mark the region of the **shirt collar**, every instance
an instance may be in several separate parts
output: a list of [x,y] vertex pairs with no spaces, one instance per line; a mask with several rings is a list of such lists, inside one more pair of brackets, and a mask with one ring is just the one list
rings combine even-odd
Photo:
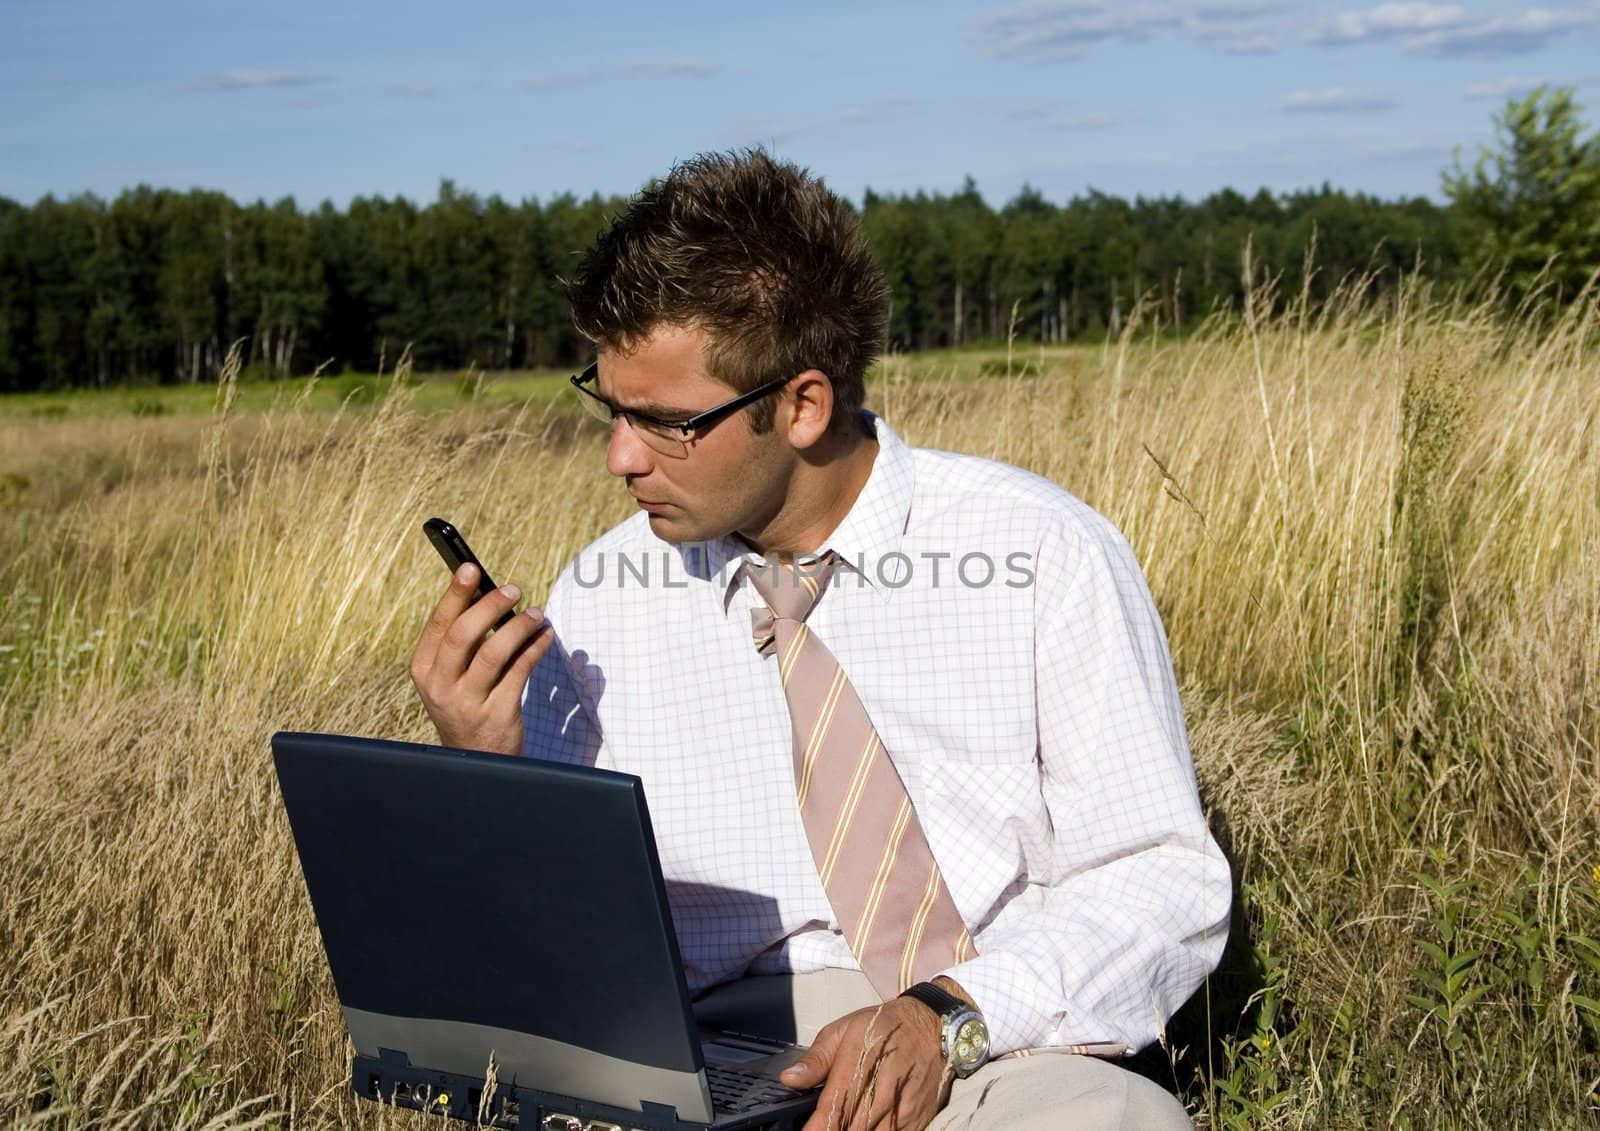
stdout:
[[[863,410],[864,419],[872,426],[879,446],[868,479],[847,514],[816,552],[834,551],[841,559],[838,569],[858,572],[868,588],[886,598],[897,575],[900,547],[910,519],[914,486],[912,451],[879,416]],[[722,604],[725,612],[740,579],[739,566],[764,560],[737,538],[730,536],[681,548],[691,572],[706,579],[721,578]]]
[[820,549],[834,551],[841,559],[840,567],[858,571],[874,589],[887,592],[881,581],[894,570],[892,555],[898,554],[909,522],[913,498],[914,475],[911,451],[880,417],[867,413],[876,435],[879,446],[868,480],[850,510]]

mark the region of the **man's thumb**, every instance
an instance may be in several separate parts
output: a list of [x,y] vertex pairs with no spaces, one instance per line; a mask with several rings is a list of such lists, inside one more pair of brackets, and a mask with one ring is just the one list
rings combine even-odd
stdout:
[[799,1057],[795,1063],[780,1073],[780,1080],[787,1086],[798,1089],[815,1087],[826,1079],[842,1037],[843,1027],[836,1024],[827,1026],[819,1033],[814,1043]]

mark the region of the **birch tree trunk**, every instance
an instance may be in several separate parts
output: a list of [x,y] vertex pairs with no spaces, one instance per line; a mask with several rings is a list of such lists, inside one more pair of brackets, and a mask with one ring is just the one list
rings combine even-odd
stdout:
[[512,362],[516,332],[515,306],[516,300],[516,286],[514,281],[509,284],[507,303],[507,311],[506,328],[504,338],[504,352],[503,367],[508,370],[512,367]]

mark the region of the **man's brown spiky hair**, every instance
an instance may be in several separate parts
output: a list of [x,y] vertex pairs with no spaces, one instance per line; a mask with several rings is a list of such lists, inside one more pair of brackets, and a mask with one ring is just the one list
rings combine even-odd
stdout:
[[[883,350],[888,292],[881,271],[869,255],[858,219],[850,207],[807,171],[756,150],[701,155],[675,166],[664,180],[649,184],[584,254],[566,288],[577,330],[602,349],[627,351],[661,326],[698,327],[708,332],[707,365],[710,375],[741,392],[779,377],[817,368],[829,377],[835,400],[830,426],[848,429],[863,403],[866,370]],[[749,409],[755,431],[771,429],[774,400],[765,398]]]

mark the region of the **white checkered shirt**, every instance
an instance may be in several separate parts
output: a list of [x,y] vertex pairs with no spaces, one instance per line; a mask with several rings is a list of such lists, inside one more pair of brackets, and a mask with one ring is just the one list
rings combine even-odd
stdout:
[[[1060,487],[1020,469],[975,457],[911,448],[874,417],[880,447],[863,493],[824,546],[845,559],[808,622],[849,676],[902,778],[979,956],[947,971],[983,1009],[995,1052],[1098,1041],[1145,1046],[1218,960],[1228,931],[1230,872],[1203,819],[1171,662],[1157,611],[1128,544],[1107,520]],[[773,658],[756,653],[749,612],[758,598],[737,571],[752,556],[731,539],[675,547],[655,537],[642,512],[606,533],[564,569],[544,606],[560,640],[531,677],[524,700],[525,755],[621,769],[643,778],[689,988],[694,993],[741,975],[858,967],[820,884],[796,802],[790,717]]]

